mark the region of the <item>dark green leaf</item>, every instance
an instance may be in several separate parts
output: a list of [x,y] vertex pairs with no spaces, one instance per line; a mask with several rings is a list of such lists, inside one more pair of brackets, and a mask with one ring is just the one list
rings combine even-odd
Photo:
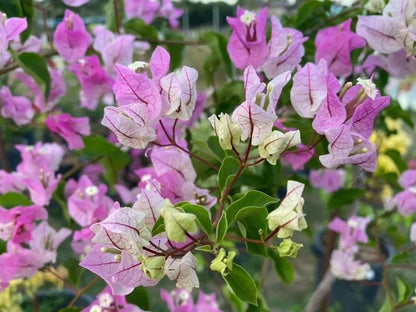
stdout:
[[62,309],[61,309],[57,312],[80,312],[81,310],[81,308],[75,307],[67,307]]
[[[246,230],[246,237],[252,239],[261,240],[267,235],[268,229],[268,225],[266,219],[268,213],[267,209],[263,207],[258,209],[258,213],[245,218],[240,221],[244,226]],[[251,253],[260,255],[267,256],[266,248],[265,248],[264,244],[250,243],[246,243],[248,251]]]
[[164,221],[162,216],[160,216],[157,220],[153,227],[152,232],[152,236],[154,236],[161,233],[165,231]]
[[328,201],[328,208],[333,209],[337,209],[343,206],[347,206],[350,205],[356,200],[364,195],[364,190],[362,189],[356,189],[353,188],[349,189],[341,189],[331,194],[331,195]]
[[235,201],[229,206],[226,209],[227,218],[230,224],[241,219],[248,216],[252,213],[256,212],[257,208],[265,207],[271,204],[276,204],[279,200],[264,193],[256,190],[252,190],[247,192],[243,197]]
[[99,159],[103,165],[105,169],[105,174],[104,176],[106,180],[110,185],[114,185],[117,181],[120,171],[127,167],[130,161],[130,158],[128,154],[112,144],[103,137],[99,136],[84,137],[85,148],[80,151],[81,155],[84,155],[90,159],[90,160]]
[[407,165],[400,153],[396,150],[390,149],[384,152],[384,153],[392,159],[399,170],[401,172],[407,170]]
[[411,115],[408,111],[404,110],[396,100],[391,100],[391,102],[389,106],[383,110],[383,114],[384,116],[388,116],[394,119],[400,119],[406,123],[409,127],[414,128],[414,124]]
[[68,277],[71,283],[76,287],[78,287],[83,273],[85,269],[79,265],[80,261],[74,258],[69,258],[65,260],[64,265],[68,272]]
[[227,156],[223,161],[218,174],[218,182],[221,192],[227,185],[227,179],[231,176],[235,176],[235,175],[240,167],[240,162],[235,158],[231,156]]
[[[170,55],[170,70],[172,71],[181,66],[183,61],[185,45],[180,43],[176,44],[177,43],[170,43],[166,45],[166,48]],[[184,41],[184,37],[179,33],[178,32],[174,32],[168,31],[170,32],[165,33],[165,36],[166,40],[170,40],[172,42],[180,42]]]
[[43,92],[45,97],[45,103],[49,96],[50,91],[51,81],[50,75],[47,67],[47,63],[45,59],[36,53],[30,52],[25,52],[18,54],[15,52],[11,52],[15,60],[20,66],[26,74],[30,75],[36,82],[39,86]]
[[158,32],[156,28],[151,25],[146,24],[144,21],[138,18],[133,18],[135,19],[131,19],[125,23],[124,28],[126,32],[135,35],[138,39],[145,40],[149,39],[151,41],[156,41],[158,38]]
[[227,275],[223,275],[223,277],[226,282],[231,288],[234,292],[237,297],[243,301],[250,303],[257,306],[257,288],[255,282],[248,272],[242,267],[234,263],[231,271]]
[[127,302],[135,305],[144,310],[149,311],[150,311],[150,302],[147,289],[148,288],[141,286],[134,288],[133,292],[126,296]]
[[32,205],[32,202],[22,193],[18,193],[10,192],[0,196],[0,206],[7,209],[12,208],[18,206],[28,206]]
[[[217,166],[220,166],[221,160],[210,148],[206,142],[202,141],[197,141],[192,143],[192,147],[191,151],[196,155],[201,158]],[[196,171],[198,174],[198,178],[202,179],[210,176],[215,171],[211,168],[194,158],[192,158],[192,162]]]
[[244,312],[244,302],[240,300],[230,288],[228,285],[224,285],[223,288],[223,293],[227,301],[229,301],[233,306],[236,310],[236,312]]
[[31,32],[33,21],[33,13],[34,13],[32,0],[4,0],[0,2],[0,11],[6,14],[8,18],[13,17],[26,17],[28,25],[27,29],[23,32],[22,32],[20,36],[23,43],[29,36]]
[[227,84],[223,86],[218,87],[215,91],[215,95],[217,100],[216,107],[216,114],[222,113],[232,113],[232,112],[236,106],[241,104],[244,100],[244,87],[242,81],[232,81]]
[[268,254],[271,260],[273,261],[275,270],[278,275],[282,281],[286,284],[288,284],[292,282],[294,277],[294,273],[295,273],[293,265],[286,258],[280,257],[276,251],[270,248],[268,250]]
[[199,227],[208,235],[210,235],[212,231],[212,225],[208,211],[205,207],[197,205],[190,204],[186,204],[182,206],[182,208],[186,213],[190,213],[194,214],[197,218],[197,222]]
[[217,226],[216,233],[216,240],[217,244],[220,244],[223,240],[227,232],[228,227],[228,223],[226,214],[223,212],[219,222]]
[[[210,57],[211,55],[211,61],[215,58],[214,62],[218,63],[223,63],[227,74],[229,78],[233,78],[233,66],[227,51],[227,40],[222,34],[211,31],[202,34],[201,39],[207,43],[211,50]],[[214,71],[217,69],[215,67]]]

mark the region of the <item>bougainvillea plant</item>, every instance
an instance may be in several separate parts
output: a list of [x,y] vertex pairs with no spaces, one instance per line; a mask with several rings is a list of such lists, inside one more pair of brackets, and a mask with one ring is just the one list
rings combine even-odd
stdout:
[[[402,160],[408,143],[395,141],[386,148],[376,139],[394,137],[404,127],[413,128],[412,118],[385,91],[389,77],[400,79],[416,74],[416,5],[413,0],[367,1],[353,4],[314,0],[287,6],[287,15],[276,16],[272,7],[247,9],[237,6],[235,16],[227,16],[224,32],[203,32],[199,39],[185,40],[179,28],[184,11],[169,0],[108,0],[106,6],[107,25],[91,25],[82,14],[84,6],[105,6],[88,0],[38,1],[9,0],[0,2],[0,292],[10,294],[17,280],[30,279],[40,271],[54,274],[72,293],[72,298],[59,310],[101,312],[159,310],[150,303],[147,292],[156,288],[169,311],[273,311],[280,307],[289,311],[326,311],[330,300],[336,300],[330,288],[341,280],[382,285],[385,301],[370,302],[372,311],[394,311],[414,304],[414,280],[402,272],[413,269],[416,223],[412,224],[416,209],[416,165]],[[277,275],[285,284],[294,280],[294,268],[290,258],[301,258],[313,233],[323,247],[323,262],[316,290],[311,289],[296,306],[268,304],[262,291],[269,262],[273,262]],[[327,221],[320,220],[321,232],[315,225],[313,209],[320,209]],[[183,52],[191,54],[195,45],[200,63],[190,64]],[[316,189],[322,194],[319,208],[313,207],[309,198],[317,198]],[[62,17],[55,27],[47,22],[54,12]],[[261,259],[262,268],[248,264],[248,259]],[[85,304],[78,300],[85,295],[93,296]],[[377,165],[388,159],[391,169]],[[36,30],[36,16],[44,25]],[[0,309],[7,308],[5,301],[0,300]],[[275,290],[286,293],[284,287]]]

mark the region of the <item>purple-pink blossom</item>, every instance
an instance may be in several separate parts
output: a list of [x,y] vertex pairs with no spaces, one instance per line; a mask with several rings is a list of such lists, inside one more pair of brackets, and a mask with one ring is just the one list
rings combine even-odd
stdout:
[[81,85],[81,106],[93,111],[96,108],[101,97],[107,94],[111,94],[112,86],[113,88],[114,81],[104,70],[101,66],[97,54],[80,60],[68,67],[77,77]]
[[237,9],[237,17],[227,17],[227,21],[233,30],[227,46],[227,50],[235,66],[240,69],[244,69],[250,65],[255,68],[259,68],[263,64],[267,57],[269,52],[266,39],[267,7],[263,8],[260,12],[256,13],[251,11],[245,10],[238,6]]
[[364,47],[366,43],[364,39],[350,30],[352,20],[348,19],[339,25],[326,28],[323,29],[318,32],[315,41],[316,48],[315,61],[318,63],[320,59],[326,60],[330,72],[339,77],[346,77],[351,74],[353,69],[350,55],[353,50]]
[[54,43],[55,47],[60,55],[69,63],[73,63],[83,58],[88,48],[92,41],[91,37],[85,28],[84,22],[79,15],[67,9],[65,13],[64,17],[62,21],[57,27],[54,34]]
[[88,117],[73,117],[69,114],[64,113],[59,115],[53,115],[48,117],[45,122],[46,125],[51,131],[56,133],[63,137],[67,141],[69,149],[80,149],[84,147],[84,143],[82,139],[82,136],[90,135],[90,126]]

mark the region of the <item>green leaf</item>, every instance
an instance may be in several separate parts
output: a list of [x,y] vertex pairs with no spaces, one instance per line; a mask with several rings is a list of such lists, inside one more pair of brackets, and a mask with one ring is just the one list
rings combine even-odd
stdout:
[[219,171],[218,174],[218,183],[221,191],[225,189],[227,185],[227,179],[230,177],[234,177],[236,173],[240,167],[240,162],[235,158],[231,156],[227,156],[223,161]]
[[99,136],[90,136],[84,138],[85,147],[80,152],[81,155],[85,155],[87,157],[91,160],[100,159],[101,164],[105,167],[105,172],[104,177],[109,184],[113,185],[117,182],[120,171],[127,167],[130,162],[130,158],[128,154],[112,144],[103,137]]
[[78,287],[83,273],[85,269],[79,265],[80,261],[74,258],[69,258],[64,261],[64,265],[68,272],[68,277],[71,283],[76,287]]
[[394,162],[396,166],[399,170],[401,172],[407,170],[407,165],[403,158],[397,150],[390,149],[384,152],[384,154],[385,154],[391,158]]
[[363,196],[365,192],[363,189],[353,189],[355,188],[345,189],[343,188],[331,194],[331,195],[328,201],[328,208],[332,209],[336,209],[343,206],[347,206],[351,204],[357,199]]
[[232,81],[227,84],[223,86],[220,86],[215,90],[214,95],[216,98],[216,115],[222,112],[231,114],[235,107],[242,103],[244,100],[244,87],[242,81]]
[[[268,213],[267,209],[264,207],[258,209],[258,213],[256,215],[252,215],[241,220],[240,221],[244,226],[246,230],[246,238],[261,240],[266,236],[268,231],[269,231],[268,226],[266,219]],[[264,256],[267,256],[267,252],[264,244],[251,243],[247,242],[247,248],[250,253],[256,254]],[[262,236],[260,232],[262,232]]]
[[257,288],[255,282],[251,276],[244,268],[239,265],[234,263],[233,268],[227,275],[223,275],[223,277],[226,282],[231,288],[237,297],[243,301],[250,303],[257,306]]
[[80,312],[81,310],[81,308],[75,307],[67,307],[62,309],[61,309],[57,312]]
[[[225,68],[226,73],[229,78],[233,78],[233,66],[227,51],[227,43],[228,41],[226,37],[219,33],[212,31],[201,34],[201,39],[207,43],[211,50],[210,56],[211,61],[213,61],[217,64],[223,63]],[[212,71],[215,71],[219,66],[215,66]]]
[[392,312],[393,310],[393,308],[391,304],[388,296],[386,296],[385,300],[382,306],[378,312]]
[[[170,71],[172,71],[181,66],[183,61],[184,54],[185,44],[178,43],[178,44],[174,43],[166,44],[166,48],[170,55],[171,56],[170,61]],[[168,40],[179,42],[184,41],[184,37],[179,33],[170,31],[165,33],[165,37],[167,41]]]
[[411,116],[408,111],[404,110],[403,109],[397,101],[392,99],[390,105],[383,110],[383,116],[388,116],[394,119],[400,119],[413,129],[414,127],[414,123]]
[[0,205],[4,208],[9,209],[18,206],[28,206],[32,205],[32,203],[30,199],[29,199],[22,193],[9,192],[0,196]]
[[293,265],[286,258],[280,257],[276,251],[271,248],[270,248],[266,251],[268,251],[268,255],[272,261],[273,261],[275,270],[278,275],[279,276],[283,283],[288,284],[292,282],[294,278],[294,275],[295,271]]
[[[124,28],[127,33],[134,35],[139,39],[144,40],[156,41],[158,38],[158,33],[157,29],[153,26],[152,25],[148,25],[142,20],[138,18],[133,18],[128,21],[124,24]],[[157,45],[153,43],[154,48]]]
[[398,276],[396,280],[397,288],[397,304],[403,303],[407,301],[413,293],[413,287],[407,282],[401,278],[399,277]]
[[216,240],[217,244],[220,244],[223,240],[227,232],[228,226],[227,216],[226,216],[225,212],[223,212],[221,217],[217,226],[216,233]]
[[212,225],[209,214],[208,210],[204,207],[199,205],[187,204],[186,204],[182,206],[182,208],[186,213],[191,213],[195,215],[197,219],[197,223],[200,229],[202,229],[208,236],[211,234],[212,230]]
[[236,310],[236,312],[244,312],[244,302],[239,299],[231,289],[228,285],[224,285],[222,289],[224,295],[227,301],[231,303],[235,308]]
[[[110,0],[104,5],[104,10],[106,18],[106,28],[114,32],[118,32],[117,27],[117,20],[122,21],[123,21],[124,13],[124,1],[118,1]],[[117,12],[115,9],[115,4],[117,7]],[[116,19],[116,11],[118,15]]]
[[148,288],[141,286],[134,288],[133,292],[126,296],[127,302],[135,305],[144,310],[149,311],[150,311],[150,302],[147,289]]
[[232,203],[231,205],[226,208],[227,219],[231,225],[234,221],[238,221],[248,216],[257,212],[258,208],[265,207],[271,204],[276,204],[279,200],[264,193],[256,190],[252,190],[248,192],[241,198]]
[[51,84],[51,80],[49,72],[47,67],[47,63],[45,59],[36,53],[30,52],[25,52],[18,54],[12,50],[12,55],[15,60],[24,71],[24,72],[32,77],[39,86],[43,92],[45,98],[45,102],[47,101],[49,96]]
[[[196,155],[201,158],[215,165],[220,166],[222,160],[212,151],[207,142],[203,141],[196,141],[192,143],[192,147],[191,151]],[[192,157],[192,162],[196,171],[198,174],[198,178],[202,179],[209,177],[213,173],[215,173],[215,171],[201,162],[196,159]]]
[[408,235],[403,233],[398,229],[397,225],[391,225],[393,226],[389,226],[385,231],[385,234],[387,234],[393,243],[395,247],[399,247],[403,246],[407,243],[408,239]]
[[157,220],[153,227],[152,232],[152,236],[154,236],[161,233],[165,231],[164,220],[162,216],[160,216]]

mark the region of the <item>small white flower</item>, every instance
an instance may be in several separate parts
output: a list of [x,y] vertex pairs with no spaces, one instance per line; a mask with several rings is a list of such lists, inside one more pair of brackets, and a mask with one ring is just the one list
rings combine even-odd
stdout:
[[149,64],[146,62],[140,61],[136,61],[129,65],[128,68],[133,70],[135,71],[139,70],[139,71],[148,69]]
[[366,79],[358,78],[357,80],[359,85],[361,85],[364,89],[365,92],[367,96],[374,100],[378,92],[378,91],[375,84],[373,83],[371,79]]
[[354,229],[355,228],[358,226],[358,222],[357,221],[353,219],[349,219],[347,222],[347,224],[349,227]]
[[93,196],[97,194],[98,192],[98,187],[96,186],[90,186],[85,189],[85,193],[89,196]]
[[188,302],[189,296],[190,298],[189,292],[185,291],[181,291],[178,296],[181,302],[186,303]]
[[253,21],[254,21],[256,16],[255,12],[247,10],[245,10],[244,14],[240,16],[240,21],[248,26],[250,26]]
[[104,293],[106,294],[102,294],[99,298],[99,303],[101,307],[105,308],[109,308],[114,301],[113,297],[108,293]]
[[90,312],[102,312],[103,310],[99,305],[95,305],[91,307]]

